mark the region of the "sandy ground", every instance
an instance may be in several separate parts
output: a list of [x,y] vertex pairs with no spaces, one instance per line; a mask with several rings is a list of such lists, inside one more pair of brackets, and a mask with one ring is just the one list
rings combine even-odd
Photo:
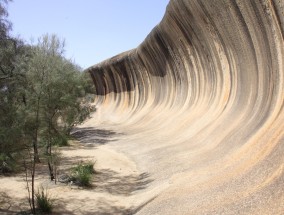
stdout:
[[[48,169],[46,165],[40,164],[37,169],[36,187],[43,187],[47,189],[50,195],[54,200],[54,214],[131,214],[147,201],[149,200],[148,195],[146,198],[141,196],[141,191],[145,189],[152,181],[148,174],[139,170],[134,162],[128,157],[122,153],[115,150],[107,143],[113,141],[119,142],[114,139],[116,134],[103,129],[98,129],[87,127],[92,122],[92,118],[86,125],[82,125],[77,130],[77,137],[80,141],[72,141],[70,146],[61,148],[62,160],[59,169],[59,175],[67,172],[73,166],[82,161],[91,161],[95,162],[94,168],[96,172],[94,175],[91,188],[84,189],[73,185],[67,185],[58,181],[56,185],[48,179]],[[0,214],[15,214],[18,212],[28,210],[27,192],[24,174],[6,177],[0,177]]]

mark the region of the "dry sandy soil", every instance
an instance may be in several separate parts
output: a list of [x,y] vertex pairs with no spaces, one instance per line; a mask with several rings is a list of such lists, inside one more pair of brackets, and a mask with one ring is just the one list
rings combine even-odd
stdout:
[[[133,161],[122,153],[117,151],[107,143],[114,142],[119,143],[119,139],[123,135],[106,129],[89,127],[90,124],[94,125],[93,119],[88,120],[85,124],[76,129],[75,135],[80,141],[72,141],[70,146],[61,148],[62,160],[59,169],[59,174],[68,173],[68,169],[82,161],[91,161],[95,162],[94,168],[95,172],[92,182],[92,187],[83,189],[75,185],[67,185],[58,181],[56,185],[48,179],[48,168],[44,165],[39,165],[37,169],[36,187],[43,187],[47,189],[50,195],[54,200],[54,214],[130,214],[137,210],[139,206],[150,198],[140,196],[140,190],[144,190],[150,184],[152,180],[146,172],[141,172]],[[27,198],[28,194],[24,174],[0,178],[0,214],[15,214],[18,212],[28,210],[28,205]]]

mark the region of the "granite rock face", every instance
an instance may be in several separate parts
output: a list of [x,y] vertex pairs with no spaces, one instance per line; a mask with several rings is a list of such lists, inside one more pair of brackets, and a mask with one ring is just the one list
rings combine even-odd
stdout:
[[171,0],[162,21],[152,30],[143,43],[136,48],[109,59],[88,69],[93,79],[97,94],[97,106],[100,110],[98,119],[103,124],[114,127],[126,133],[125,138],[129,140],[120,146],[121,150],[133,157],[144,171],[148,171],[156,181],[149,190],[163,184],[164,188],[155,194],[155,198],[138,212],[138,214],[284,214],[284,29],[284,0]]

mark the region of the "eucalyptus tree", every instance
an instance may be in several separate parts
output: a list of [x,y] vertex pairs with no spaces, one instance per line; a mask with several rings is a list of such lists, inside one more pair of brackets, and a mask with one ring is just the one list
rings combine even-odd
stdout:
[[23,42],[16,38],[10,37],[11,24],[7,19],[8,14],[5,6],[8,1],[1,0],[0,3],[0,170],[4,173],[8,171],[12,171],[15,163],[15,158],[18,154],[18,152],[22,150],[24,146],[23,131],[22,133],[23,123],[21,112],[22,107],[25,103],[24,89],[26,85],[25,66],[27,65],[28,57],[28,47],[25,46]]
[[28,84],[26,90],[26,102],[28,106],[26,116],[30,125],[33,125],[31,130],[33,134],[33,146],[37,162],[39,155],[38,148],[44,145],[44,152],[47,157],[51,180],[55,179],[52,164],[52,145],[66,145],[68,136],[72,127],[84,119],[86,115],[83,116],[85,106],[81,104],[86,93],[86,78],[76,64],[64,57],[64,40],[60,40],[56,35],[49,35],[47,34],[39,38],[38,43],[32,47],[32,57],[30,60],[27,73]]
[[10,37],[11,24],[7,19],[8,14],[5,7],[9,0],[0,0],[0,171],[3,173],[9,171],[13,171],[13,164],[23,164],[26,174],[26,179],[29,196],[29,201],[32,213],[35,214],[35,186],[36,166],[39,161],[47,162],[51,181],[56,177],[54,165],[58,165],[57,152],[51,149],[55,145],[66,145],[68,137],[73,126],[83,121],[89,114],[91,110],[89,100],[85,98],[87,93],[92,93],[93,87],[90,81],[90,77],[83,73],[80,67],[64,56],[64,51],[65,43],[55,35],[44,35],[38,39],[36,44],[28,45],[16,38]]

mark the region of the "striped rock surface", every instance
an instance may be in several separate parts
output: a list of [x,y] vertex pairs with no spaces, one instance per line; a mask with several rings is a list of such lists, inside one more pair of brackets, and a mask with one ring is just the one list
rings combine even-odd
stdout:
[[130,50],[87,69],[94,82],[97,95],[97,123],[101,126],[122,133],[119,143],[112,143],[118,150],[124,153],[136,162],[140,170],[149,174],[153,181],[147,189],[139,191],[139,198],[144,199],[146,204],[136,214],[284,214],[284,41],[284,0],[171,0],[162,20],[136,49]]

